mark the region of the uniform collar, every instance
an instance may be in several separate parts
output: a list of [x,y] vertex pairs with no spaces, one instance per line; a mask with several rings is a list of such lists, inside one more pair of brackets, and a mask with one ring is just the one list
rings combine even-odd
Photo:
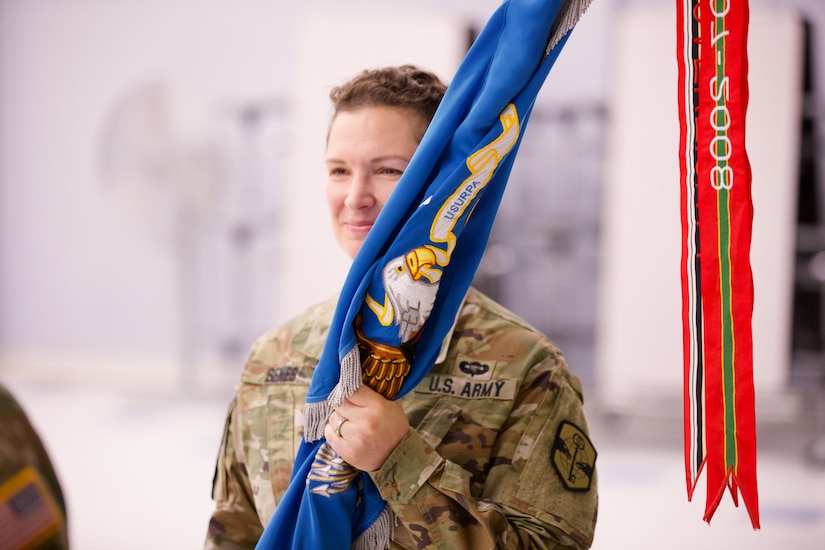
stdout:
[[443,363],[446,359],[451,341],[457,322],[459,316],[464,306],[464,304],[467,298],[466,292],[457,310],[456,316],[450,328],[446,334],[442,342],[439,354],[435,360],[435,364]]

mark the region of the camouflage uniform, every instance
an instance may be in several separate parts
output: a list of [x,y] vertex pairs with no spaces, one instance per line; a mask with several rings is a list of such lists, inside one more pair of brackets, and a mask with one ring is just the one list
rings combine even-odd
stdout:
[[58,481],[48,456],[38,436],[20,405],[6,388],[0,385],[0,514],[3,518],[0,534],[0,548],[53,549],[68,549],[65,501]]
[[[597,509],[596,452],[589,440],[579,380],[569,372],[560,351],[538,332],[481,293],[470,289],[435,367],[416,389],[401,398],[412,428],[381,468],[369,474],[397,516],[392,548],[589,548],[593,538]],[[321,304],[261,338],[254,346],[229,411],[214,480],[213,496],[216,506],[209,527],[205,548],[253,548],[287,487],[295,455],[302,436],[302,407],[310,380],[324,344],[335,301]]]

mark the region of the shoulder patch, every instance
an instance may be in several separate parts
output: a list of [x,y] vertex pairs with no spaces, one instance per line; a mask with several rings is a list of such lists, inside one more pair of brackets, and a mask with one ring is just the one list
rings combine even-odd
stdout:
[[0,523],[3,527],[4,539],[0,543],[1,548],[33,548],[46,541],[61,530],[64,522],[62,513],[37,471],[29,465],[0,486]]
[[597,453],[587,435],[578,427],[567,421],[562,421],[558,428],[551,451],[550,460],[565,489],[571,491],[590,491]]

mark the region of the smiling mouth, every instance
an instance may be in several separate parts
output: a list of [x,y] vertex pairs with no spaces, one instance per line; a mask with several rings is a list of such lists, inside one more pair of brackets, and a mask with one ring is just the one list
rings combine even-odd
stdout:
[[347,226],[351,232],[358,234],[364,234],[368,232],[373,226],[373,222],[347,222]]

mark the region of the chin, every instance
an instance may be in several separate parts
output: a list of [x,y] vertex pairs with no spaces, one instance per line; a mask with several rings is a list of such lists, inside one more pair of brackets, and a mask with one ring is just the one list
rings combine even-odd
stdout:
[[364,240],[350,240],[342,247],[347,254],[353,260],[362,246]]

